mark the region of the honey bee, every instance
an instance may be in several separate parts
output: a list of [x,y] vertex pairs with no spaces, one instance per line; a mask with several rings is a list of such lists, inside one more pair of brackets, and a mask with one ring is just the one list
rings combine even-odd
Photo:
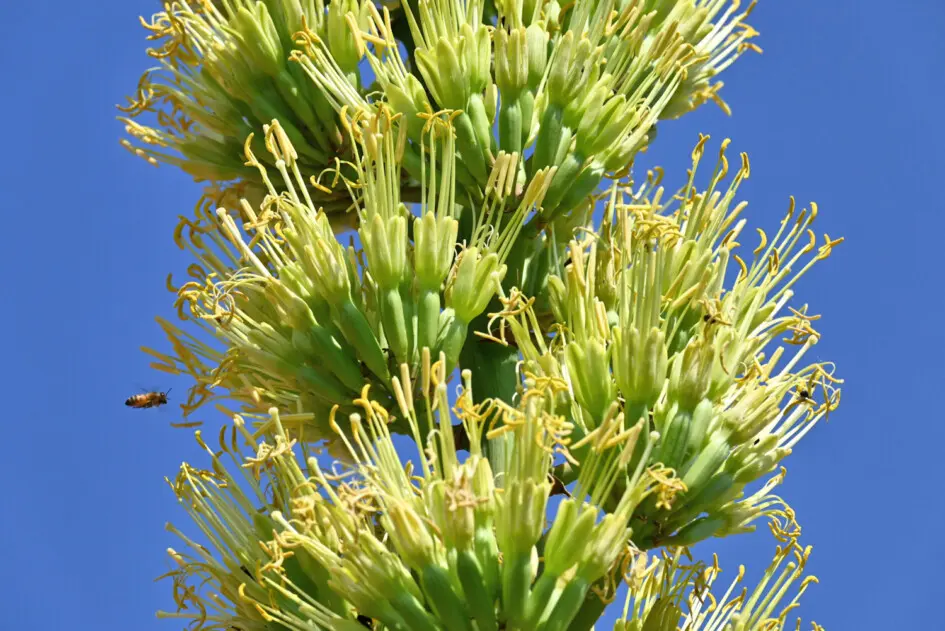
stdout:
[[126,399],[125,405],[133,408],[142,409],[161,406],[168,403],[167,396],[171,389],[164,392],[147,392],[133,395]]

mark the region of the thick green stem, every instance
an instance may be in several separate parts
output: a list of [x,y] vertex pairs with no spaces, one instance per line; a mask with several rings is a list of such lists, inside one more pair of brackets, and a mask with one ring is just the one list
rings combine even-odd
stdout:
[[421,289],[418,304],[418,325],[418,338],[417,347],[421,352],[424,347],[429,348],[432,354],[436,349],[437,336],[439,328],[439,318],[441,310],[441,304],[439,290]]
[[[605,609],[606,605],[597,594],[592,591],[586,583],[579,585],[579,579],[575,578],[569,588],[574,590],[574,595],[584,592],[584,599],[576,613],[566,627],[568,631],[589,631],[601,617]],[[564,593],[559,604],[564,615],[569,613]],[[547,625],[547,631],[552,631],[561,627]],[[552,614],[552,619],[557,617],[559,607],[556,607]]]
[[530,162],[529,176],[533,176],[540,169],[554,165],[561,141],[566,132],[562,123],[563,112],[562,108],[551,103],[543,113],[536,141],[535,150]]
[[525,554],[514,558],[510,555],[505,557],[502,574],[502,591],[503,611],[509,624],[518,627],[524,628],[526,609],[532,578],[531,559]]
[[456,570],[469,608],[476,621],[479,631],[497,631],[498,626],[495,614],[495,605],[493,595],[487,590],[483,573],[477,558],[473,550],[459,550],[457,555]]
[[408,326],[410,326],[404,313],[404,303],[398,288],[384,289],[379,291],[378,300],[379,313],[388,345],[399,363],[410,362],[410,355]]
[[[504,346],[495,342],[482,339],[474,335],[469,335],[460,356],[461,367],[472,370],[474,387],[473,394],[477,402],[486,399],[496,399],[511,404],[517,389],[516,365],[519,360],[518,348],[511,346]],[[483,450],[497,479],[497,484],[501,486],[504,476],[499,475],[505,470],[505,437],[490,440],[483,438]],[[484,322],[478,318],[471,328],[475,330],[483,330]]]
[[456,136],[456,146],[462,157],[463,164],[479,184],[484,186],[488,177],[488,169],[486,157],[486,149],[480,146],[479,139],[471,117],[464,111],[453,119]]
[[451,373],[461,359],[462,350],[466,344],[469,326],[454,314],[453,310],[448,308],[440,314],[440,323],[436,346],[436,357],[441,350],[446,356],[446,367],[447,373]]
[[383,381],[387,382],[390,377],[386,358],[377,339],[374,334],[370,325],[359,308],[349,300],[340,305],[334,318],[335,323],[341,330],[345,338],[356,350],[360,359],[366,364],[369,369]]
[[515,96],[503,93],[499,114],[499,148],[509,154],[516,153],[521,155],[522,147],[522,110],[520,100]]

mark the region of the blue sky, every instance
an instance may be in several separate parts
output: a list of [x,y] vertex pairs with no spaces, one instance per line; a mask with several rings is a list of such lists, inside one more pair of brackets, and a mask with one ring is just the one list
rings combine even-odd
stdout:
[[[726,73],[724,95],[735,111],[729,119],[711,105],[679,121],[662,124],[658,141],[640,165],[662,164],[671,182],[680,182],[699,131],[733,139],[732,150],[750,153],[753,176],[741,189],[752,227],[773,227],[793,193],[800,203],[820,204],[819,230],[848,240],[798,287],[798,298],[823,316],[815,359],[834,360],[846,382],[841,410],[809,436],[788,460],[789,476],[780,493],[795,507],[814,553],[809,568],[822,582],[806,595],[801,612],[831,629],[941,629],[943,477],[936,450],[945,443],[941,405],[945,335],[942,325],[943,182],[945,133],[941,116],[945,87],[945,6],[920,0],[840,2],[766,0],[752,16],[765,54],[747,56]],[[149,64],[137,15],[152,13],[159,3],[139,0],[81,2],[3,2],[0,54],[6,74],[0,108],[6,150],[0,156],[0,192],[7,237],[2,329],[9,333],[4,352],[6,482],[0,531],[6,566],[0,574],[4,627],[20,629],[176,629],[176,623],[155,620],[154,609],[171,607],[169,585],[152,581],[167,569],[164,549],[177,543],[162,528],[167,519],[186,523],[163,479],[200,451],[184,432],[168,427],[176,411],[131,411],[121,403],[140,386],[183,393],[186,384],[150,370],[138,347],[164,344],[153,315],[173,316],[164,278],[189,262],[170,240],[177,215],[190,212],[198,188],[172,168],[154,169],[119,148],[114,105],[134,89],[140,71]],[[771,557],[772,539],[762,533],[715,542],[730,576],[741,562],[759,572]]]

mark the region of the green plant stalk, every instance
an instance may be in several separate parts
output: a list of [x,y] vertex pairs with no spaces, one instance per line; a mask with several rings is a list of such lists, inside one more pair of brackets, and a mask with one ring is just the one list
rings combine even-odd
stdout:
[[552,212],[559,210],[565,210],[575,207],[586,197],[594,192],[600,184],[604,175],[604,167],[592,161],[589,165],[584,168],[570,186],[557,208],[551,208]]
[[[306,364],[294,367],[295,376],[306,386],[305,390],[330,404],[339,401],[350,399],[351,391],[347,389],[331,375],[330,371],[324,367]],[[291,372],[292,366],[287,364],[286,368]]]
[[502,595],[503,611],[509,626],[524,627],[525,623],[526,605],[532,580],[532,571],[530,554],[509,554],[505,556],[502,571]]
[[524,627],[530,629],[538,627],[549,601],[554,593],[556,584],[559,576],[543,571],[536,582],[529,595],[526,607]]
[[496,140],[492,132],[492,125],[489,118],[482,93],[475,93],[471,95],[467,104],[467,109],[474,128],[479,145],[482,149],[487,166],[491,165],[491,157],[496,147]]
[[589,631],[600,618],[604,611],[605,605],[597,595],[592,593],[590,597],[587,597],[590,585],[586,580],[579,576],[574,576],[562,592],[552,611],[544,624],[540,627],[540,631]]
[[[284,566],[288,578],[296,585],[303,588],[305,592],[315,597],[332,611],[341,616],[349,615],[347,603],[329,586],[330,574],[328,570],[303,550],[297,550],[293,556],[285,559]],[[312,591],[305,589],[304,583],[310,583]]]
[[[477,402],[491,398],[511,404],[517,388],[516,366],[519,358],[518,349],[513,346],[504,346],[488,340],[483,340],[475,336],[470,336],[463,347],[460,362],[463,367],[470,369],[477,378],[474,396]],[[488,459],[494,475],[499,481],[503,480],[506,463],[506,439],[505,435],[489,440],[483,435],[483,453]],[[482,316],[473,323],[474,330],[485,329],[486,319]]]
[[483,573],[484,587],[490,599],[494,600],[499,595],[500,581],[498,549],[491,520],[490,523],[477,527],[474,534],[473,545],[475,554]]
[[563,200],[578,180],[587,161],[585,157],[575,151],[567,154],[561,162],[546,195],[543,203],[544,215],[548,217],[562,206]]
[[689,435],[692,423],[692,416],[686,412],[678,412],[672,419],[669,426],[661,437],[660,444],[656,452],[655,460],[662,463],[667,467],[675,469],[681,464],[688,446]]
[[461,584],[466,601],[477,623],[478,631],[497,631],[498,625],[495,614],[494,596],[488,590],[485,577],[475,553],[470,549],[458,550],[456,558],[456,571]]
[[345,300],[336,310],[334,320],[345,338],[355,349],[359,357],[371,371],[386,383],[390,377],[385,355],[370,325],[361,310],[351,300]]
[[[397,610],[386,601],[382,600],[378,600],[375,604],[377,609],[373,611],[358,611],[358,613],[365,615],[369,615],[382,623],[382,628],[387,628],[399,631],[400,629],[409,630],[410,628],[405,619]],[[353,622],[361,627],[358,631],[363,631],[365,627],[361,622]]]
[[[503,288],[507,291],[513,286],[524,287],[525,280],[530,274],[530,269],[537,243],[541,233],[541,227],[537,220],[539,216],[537,214],[534,219],[523,226],[516,241],[516,247],[513,247],[505,263],[507,267],[506,275],[503,281]],[[498,311],[492,307],[502,307],[496,300],[486,311],[491,312]]]
[[729,456],[731,449],[726,438],[719,436],[714,436],[681,478],[691,493],[697,493],[705,486]]
[[470,617],[463,602],[452,588],[449,573],[443,568],[436,564],[429,564],[421,570],[421,584],[430,606],[448,631],[474,631]]
[[510,93],[501,94],[501,102],[498,116],[499,148],[509,154],[516,153],[521,155],[522,149],[522,109],[519,97]]
[[486,156],[486,148],[481,146],[470,115],[464,111],[453,119],[453,124],[456,135],[456,147],[462,158],[462,162],[469,170],[475,181],[484,186],[488,178],[488,162]]
[[457,317],[452,309],[448,308],[441,311],[436,346],[437,355],[442,351],[446,357],[446,366],[447,374],[451,373],[460,360],[460,356],[466,342],[469,325]]
[[543,244],[536,238],[529,243],[523,243],[520,249],[524,252],[532,252],[527,260],[527,264],[522,269],[522,276],[517,280],[526,296],[535,297],[537,305],[548,305],[547,286],[550,269],[555,254],[553,250],[556,246],[549,237]]
[[405,319],[407,328],[407,349],[405,362],[412,365],[416,363],[419,359],[417,344],[417,307],[414,301],[414,297],[412,289],[411,282],[408,281],[401,284],[399,290]]
[[432,354],[437,348],[437,337],[439,330],[439,321],[441,310],[440,294],[438,290],[421,289],[418,302],[417,315],[417,341],[418,351],[428,347]]
[[563,125],[563,108],[555,104],[549,104],[542,115],[541,122],[536,140],[535,149],[530,161],[529,177],[533,176],[541,169],[555,165],[558,152],[562,139],[566,136],[570,137],[570,131]]
[[[283,109],[273,103],[271,99],[275,98],[284,103],[283,99],[268,80],[268,85],[262,84],[255,85],[255,94],[250,107],[257,120],[267,121],[278,120],[288,136],[297,139],[306,139],[307,137],[292,121],[290,116],[284,116],[284,110],[289,108],[287,104]],[[302,143],[294,142],[299,154],[320,164],[328,163],[333,158],[331,154],[314,146],[307,141]]]
[[[717,517],[703,516],[688,524],[678,532],[672,535],[671,540],[671,544],[675,546],[690,546],[696,543],[719,535],[722,530],[727,526],[727,520],[723,517]],[[653,540],[654,545],[662,545],[667,543],[668,535],[664,534]]]
[[334,144],[338,135],[338,119],[334,109],[323,93],[298,64],[290,64],[288,70],[293,77],[296,86],[301,88],[301,100],[312,109],[326,131],[328,142]]
[[711,512],[712,508],[720,506],[738,497],[743,491],[745,485],[735,483],[732,475],[726,472],[720,472],[699,492],[689,497],[684,496],[681,504],[673,510],[663,527],[664,532],[672,533],[693,520],[705,512]]
[[296,80],[287,69],[283,69],[273,83],[277,88],[282,99],[299,120],[305,125],[306,135],[320,150],[330,153],[332,149],[328,141],[327,130],[318,117],[310,102],[306,101]]
[[398,614],[402,617],[407,628],[418,631],[441,631],[441,627],[437,623],[434,617],[430,615],[416,599],[415,597],[406,590],[402,590],[391,599],[391,603]]
[[312,345],[312,351],[311,356],[330,368],[332,372],[344,386],[356,392],[363,386],[363,379],[358,364],[337,342],[325,327],[316,324],[309,327],[307,339]]
[[378,289],[378,306],[381,320],[388,346],[395,357],[398,364],[405,363],[409,364],[410,356],[408,328],[408,323],[404,311],[405,306],[398,288]]

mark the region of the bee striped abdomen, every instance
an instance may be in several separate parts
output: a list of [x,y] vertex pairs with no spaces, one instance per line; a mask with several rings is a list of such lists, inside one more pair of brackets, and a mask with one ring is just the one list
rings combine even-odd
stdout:
[[143,409],[160,406],[167,403],[167,392],[149,392],[133,395],[125,400],[125,405],[127,406],[139,409]]

